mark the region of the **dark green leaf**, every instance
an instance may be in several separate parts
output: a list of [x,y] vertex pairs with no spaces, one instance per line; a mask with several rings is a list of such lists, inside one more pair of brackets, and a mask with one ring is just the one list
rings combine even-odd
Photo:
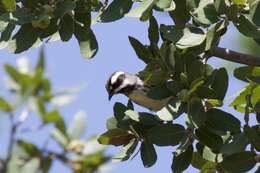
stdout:
[[186,1],[188,0],[174,0],[174,1],[176,5],[175,10],[174,10],[169,13],[171,17],[174,21],[175,25],[181,26],[185,26],[185,24],[189,21],[190,17],[190,15],[187,5],[190,3]]
[[239,133],[240,131],[241,125],[239,120],[231,114],[230,114],[219,109],[212,108],[206,112],[207,119],[206,122],[206,126],[218,134],[219,132],[222,136],[223,135],[227,133],[227,131],[230,131],[232,133]]
[[195,131],[196,133],[196,135],[200,142],[205,145],[209,147],[214,151],[219,151],[220,147],[222,146],[223,142],[221,137],[211,132],[209,132],[211,131],[204,126],[202,126],[200,127]]
[[[187,68],[189,82],[192,83],[194,81],[198,81],[198,82],[202,81],[203,82],[201,79],[204,74],[204,65],[201,61],[197,60],[193,61],[190,65],[189,63],[188,70]],[[196,88],[193,88],[193,86],[189,86],[191,87],[189,88],[195,91],[196,91]],[[202,82],[201,85],[203,84]],[[197,87],[200,85],[196,86]]]
[[118,128],[115,129],[113,129],[109,130],[101,135],[98,139],[98,141],[100,144],[107,145],[115,145],[113,146],[125,145],[129,143],[131,139],[135,138],[133,137],[135,136],[122,129]]
[[190,104],[190,108],[188,113],[189,115],[192,119],[193,123],[196,123],[194,124],[198,127],[203,126],[206,120],[206,115],[204,111],[204,108],[200,99],[196,98],[195,98],[191,100]]
[[126,106],[121,103],[117,102],[114,104],[113,111],[114,109],[114,115],[117,121],[120,121],[118,122],[122,121],[125,116],[125,113],[128,109]]
[[174,154],[172,166],[171,166],[173,173],[180,173],[187,169],[189,166],[191,162],[193,154],[193,147],[191,144],[186,150],[180,153],[176,153],[176,151]]
[[260,10],[260,1],[256,0],[252,0],[248,1],[250,9],[250,18],[255,25],[259,27],[260,25],[260,21],[259,17],[260,13],[259,8]]
[[37,41],[38,37],[40,34],[40,30],[36,28],[33,28],[31,24],[25,24],[27,25],[22,25],[20,29],[18,31],[14,36],[13,39],[14,45],[11,45],[14,47],[10,47],[11,51],[14,51],[14,53],[20,53],[32,47],[35,42]]
[[[246,151],[244,152],[236,153],[228,156],[224,158],[224,159],[220,164],[220,166],[224,168],[227,171],[231,173],[242,173],[246,172],[250,170],[255,166],[256,162],[254,159],[255,155],[255,153]],[[235,166],[234,164],[235,162]]]
[[75,2],[70,0],[65,0],[65,1],[58,3],[58,4],[54,12],[54,15],[59,18],[63,17],[65,14],[71,12],[76,6]]
[[238,30],[239,32],[248,37],[256,38],[254,39],[260,38],[260,31],[257,26],[244,15],[239,15],[235,21],[233,21],[233,22],[235,26]]
[[155,126],[149,130],[147,135],[151,140],[151,142],[159,146],[167,146],[171,145],[174,146],[179,144],[184,136],[186,135],[186,131],[184,127],[178,124],[161,124],[163,125],[159,125]]
[[237,79],[242,80],[246,82],[248,82],[248,77],[260,76],[260,67],[247,66],[243,66],[243,67],[236,68],[234,71],[234,75]]
[[245,150],[247,145],[248,145],[248,140],[246,138],[245,134],[241,133],[237,134],[236,134],[231,138],[226,141],[225,142],[220,151],[222,153],[228,155],[244,151]]
[[4,98],[0,97],[0,110],[6,112],[12,112],[13,110],[12,106],[7,102]]
[[216,94],[216,98],[222,100],[223,100],[226,94],[228,86],[228,74],[225,68],[220,68],[215,74],[214,79],[211,85],[212,89],[215,90]]
[[259,130],[257,131],[256,129],[252,128],[249,126],[245,125],[244,128],[244,132],[250,143],[254,146],[257,151],[260,151],[260,139]]
[[100,19],[101,22],[111,22],[119,19],[123,17],[124,17],[125,14],[128,13],[131,8],[133,3],[132,0],[115,0],[111,2],[105,11],[101,14]]
[[74,30],[74,21],[72,17],[69,15],[67,14],[62,17],[64,18],[61,18],[60,28],[59,30],[59,34],[61,38],[62,41],[66,41],[70,40],[73,34]]
[[11,22],[10,24],[9,22],[7,26],[1,34],[1,36],[0,40],[3,41],[9,41],[12,35],[12,33],[15,28],[15,24]]
[[144,167],[150,167],[155,164],[155,163],[157,159],[157,155],[154,147],[153,144],[146,140],[142,142],[141,147],[141,157]]
[[93,32],[90,28],[86,28],[81,26],[77,24],[75,24],[74,33],[78,41],[80,48],[81,55],[85,58],[89,59],[94,57],[96,54],[98,50],[98,44],[95,36]]
[[193,27],[187,27],[183,29],[183,28],[175,26],[171,26],[161,25],[160,30],[161,33],[163,38],[167,40],[171,41],[176,44],[176,47],[183,49],[200,45],[203,43],[206,37],[206,36],[201,29]]
[[144,125],[155,125],[159,123],[159,122],[155,117],[153,114],[151,114],[143,112],[138,113],[138,112],[132,110],[128,110],[125,112],[125,116],[126,115],[131,119],[137,122],[139,122]]
[[136,54],[137,55],[139,59],[143,60],[145,63],[149,63],[151,61],[150,58],[150,53],[148,49],[141,43],[136,39],[130,36],[129,35],[129,39],[130,43],[134,49]]
[[164,84],[158,85],[156,86],[151,88],[148,92],[147,94],[150,98],[159,100],[167,98],[171,96],[172,94],[170,90],[168,88],[166,83],[162,83]]
[[149,21],[148,36],[151,44],[158,44],[159,38],[159,31],[158,24],[155,17],[153,16],[152,16]]

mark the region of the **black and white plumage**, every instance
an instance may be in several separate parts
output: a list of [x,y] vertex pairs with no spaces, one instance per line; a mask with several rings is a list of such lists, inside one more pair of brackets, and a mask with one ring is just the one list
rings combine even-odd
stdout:
[[154,111],[158,111],[168,104],[169,98],[168,98],[161,100],[156,100],[151,98],[147,96],[147,92],[149,91],[150,87],[146,86],[142,80],[136,75],[130,74],[126,72],[121,71],[117,71],[112,74],[108,80],[106,86],[107,91],[109,96],[109,100],[111,99],[113,95],[117,94],[121,94],[120,93],[125,95],[130,99],[137,104],[147,108],[150,110]]

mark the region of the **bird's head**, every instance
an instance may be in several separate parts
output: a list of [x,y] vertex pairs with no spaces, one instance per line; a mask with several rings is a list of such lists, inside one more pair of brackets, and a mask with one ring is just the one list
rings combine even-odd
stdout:
[[116,71],[118,72],[114,72],[109,78],[106,85],[106,89],[108,93],[108,96],[109,100],[111,99],[113,95],[117,94],[122,92],[126,86],[125,87],[124,82],[126,77],[126,73],[121,71]]

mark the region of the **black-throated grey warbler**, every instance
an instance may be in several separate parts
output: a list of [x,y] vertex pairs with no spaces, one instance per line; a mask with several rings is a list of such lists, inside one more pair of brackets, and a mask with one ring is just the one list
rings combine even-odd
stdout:
[[137,104],[149,109],[150,110],[154,111],[158,111],[168,104],[169,98],[168,98],[161,100],[156,100],[151,98],[147,96],[147,92],[149,91],[150,87],[146,86],[142,80],[136,75],[131,74],[121,71],[117,71],[112,74],[109,78],[107,82],[106,87],[109,97],[109,101],[111,99],[113,95],[118,94],[120,93],[125,95],[130,99]]

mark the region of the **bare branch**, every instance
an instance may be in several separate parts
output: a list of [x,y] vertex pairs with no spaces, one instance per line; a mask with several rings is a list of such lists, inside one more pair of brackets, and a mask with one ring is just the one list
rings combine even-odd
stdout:
[[260,67],[260,57],[258,57],[250,55],[237,52],[230,50],[226,48],[217,47],[213,49],[212,49],[210,53],[212,53],[209,55],[213,56],[230,61],[234,62],[251,66],[256,66]]

